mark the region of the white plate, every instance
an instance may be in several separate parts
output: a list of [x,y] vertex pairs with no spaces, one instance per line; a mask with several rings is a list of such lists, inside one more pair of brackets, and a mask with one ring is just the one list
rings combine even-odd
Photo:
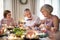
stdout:
[[14,38],[16,37],[10,38],[8,37],[9,40],[20,40],[22,38]]

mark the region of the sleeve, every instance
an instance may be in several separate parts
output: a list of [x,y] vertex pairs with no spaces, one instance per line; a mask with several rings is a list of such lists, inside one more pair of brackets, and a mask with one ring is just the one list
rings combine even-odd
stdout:
[[17,24],[12,17],[12,22],[13,26],[16,26]]
[[0,23],[0,28],[2,28],[3,20],[1,20]]
[[36,24],[40,24],[40,18],[38,16],[35,21]]
[[3,18],[0,22],[2,25],[3,23]]

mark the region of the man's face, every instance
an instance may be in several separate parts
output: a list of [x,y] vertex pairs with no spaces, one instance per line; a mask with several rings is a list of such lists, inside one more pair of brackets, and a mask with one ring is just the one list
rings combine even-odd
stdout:
[[28,18],[32,18],[30,17],[32,16],[30,11],[24,11],[24,16]]

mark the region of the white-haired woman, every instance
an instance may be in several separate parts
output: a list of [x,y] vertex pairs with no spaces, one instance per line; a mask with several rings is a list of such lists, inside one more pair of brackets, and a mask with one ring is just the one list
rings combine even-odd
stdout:
[[52,30],[50,31],[56,32],[57,31],[59,26],[58,17],[55,15],[53,15],[51,14],[53,10],[53,7],[50,5],[48,4],[44,4],[46,5],[43,5],[40,11],[41,11],[44,16],[45,18],[46,16],[46,19],[44,23],[45,24],[47,25],[46,28]]

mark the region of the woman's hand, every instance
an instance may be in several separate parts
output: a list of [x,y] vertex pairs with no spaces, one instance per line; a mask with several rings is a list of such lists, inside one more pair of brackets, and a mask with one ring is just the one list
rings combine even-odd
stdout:
[[2,27],[0,31],[0,35],[2,35],[4,33],[4,29],[6,28]]
[[51,32],[55,33],[56,32],[56,28],[55,27],[51,27]]
[[46,26],[47,31],[48,30],[51,30],[51,27],[50,26]]

